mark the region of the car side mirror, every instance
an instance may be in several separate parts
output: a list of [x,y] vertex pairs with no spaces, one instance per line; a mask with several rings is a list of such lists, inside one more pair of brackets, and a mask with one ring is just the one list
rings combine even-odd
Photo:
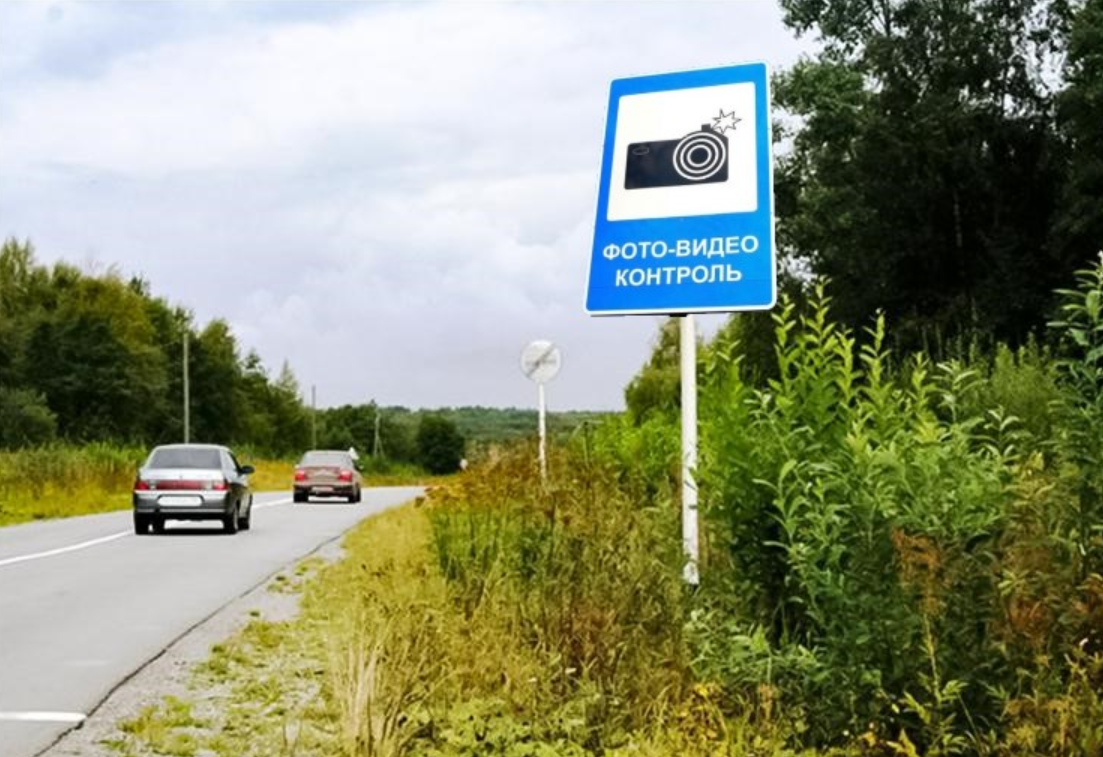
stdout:
[[255,471],[255,467],[251,465],[242,465],[239,472],[243,475],[252,475]]

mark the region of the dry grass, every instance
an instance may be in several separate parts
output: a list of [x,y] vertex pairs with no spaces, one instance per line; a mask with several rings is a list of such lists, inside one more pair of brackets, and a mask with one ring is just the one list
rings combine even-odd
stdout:
[[[263,460],[250,459],[247,462],[255,467],[255,471],[250,477],[250,485],[255,492],[283,491],[290,491],[293,483],[294,465],[291,461]],[[247,463],[243,459],[242,464]]]
[[[131,491],[137,468],[148,453],[146,449],[91,445],[81,448],[60,446],[36,449],[0,452],[0,526],[33,521],[93,514],[128,509],[131,505]],[[284,461],[250,460],[257,470],[250,481],[255,491],[290,489],[293,465]]]

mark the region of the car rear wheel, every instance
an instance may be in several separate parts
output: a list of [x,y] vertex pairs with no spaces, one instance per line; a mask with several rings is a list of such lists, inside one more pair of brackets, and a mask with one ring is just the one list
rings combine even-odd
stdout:
[[165,529],[165,519],[163,516],[155,515],[149,520],[154,534],[163,534]]
[[232,512],[223,516],[223,527],[226,534],[236,534],[238,530],[238,508],[236,505]]
[[293,501],[296,503],[302,503],[307,501],[307,493],[303,492],[295,491],[293,494]]
[[251,500],[249,506],[244,514],[239,517],[238,522],[239,529],[243,531],[251,529],[251,522],[252,502]]
[[148,516],[135,512],[133,517],[135,534],[144,535],[148,533],[150,525],[150,522]]

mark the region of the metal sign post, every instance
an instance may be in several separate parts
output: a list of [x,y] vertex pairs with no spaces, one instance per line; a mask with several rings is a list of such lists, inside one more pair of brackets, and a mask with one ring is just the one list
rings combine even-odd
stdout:
[[546,400],[545,385],[542,383],[538,383],[538,421],[539,449],[538,454],[541,477],[542,481],[546,481],[547,477],[546,431]]
[[696,587],[699,583],[698,492],[695,476],[697,460],[698,425],[697,402],[696,357],[696,333],[694,316],[690,314],[681,318],[680,335],[681,418],[682,452],[682,525],[683,549],[686,559],[683,571],[683,577],[686,583]]
[[698,493],[695,478],[697,448],[696,334],[693,313],[771,309],[776,299],[776,265],[774,240],[769,72],[764,62],[736,66],[614,80],[611,85],[585,309],[592,315],[684,315],[681,325],[682,441],[682,517],[686,583],[698,584]]
[[559,349],[549,341],[537,340],[526,346],[521,355],[521,367],[523,374],[538,384],[538,406],[539,464],[542,481],[546,481],[547,475],[546,448],[546,403],[545,384],[558,374],[562,361]]

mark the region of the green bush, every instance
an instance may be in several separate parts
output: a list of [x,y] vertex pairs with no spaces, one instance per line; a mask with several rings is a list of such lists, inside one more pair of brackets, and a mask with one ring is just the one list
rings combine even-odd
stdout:
[[653,415],[637,425],[626,414],[605,421],[597,426],[591,435],[574,438],[575,452],[585,458],[589,456],[607,466],[623,494],[641,506],[655,506],[670,505],[677,495],[680,479],[680,432],[677,419],[662,415]]
[[438,415],[424,415],[419,422],[416,440],[419,461],[431,474],[447,474],[459,471],[464,454],[465,441],[454,422]]
[[1065,459],[1072,465],[1077,511],[1068,526],[1068,537],[1076,546],[1081,578],[1103,572],[1103,261],[1093,268],[1077,272],[1078,289],[1061,291],[1060,319],[1050,324],[1062,338],[1063,357],[1058,363],[1063,402],[1061,408],[1062,431],[1058,442]]
[[1027,434],[1032,445],[1044,445],[1054,438],[1055,406],[1060,400],[1055,362],[1047,350],[1032,339],[1014,351],[1005,345],[997,347],[987,378],[984,404],[988,407],[1000,407],[1020,421],[1020,428]]
[[[999,716],[999,707],[976,672],[1000,666],[1000,656],[986,633],[998,607],[997,577],[991,570],[992,546],[1006,526],[1015,453],[1008,441],[1016,425],[997,410],[985,414],[962,400],[975,391],[976,374],[956,364],[931,366],[919,359],[909,367],[907,384],[896,383],[884,348],[884,323],[878,322],[862,345],[831,321],[822,285],[814,294],[807,314],[797,317],[789,301],[776,312],[778,377],[761,390],[747,387],[735,369],[704,398],[703,482],[716,547],[705,611],[695,629],[698,641],[714,652],[699,659],[700,672],[742,690],[750,684],[775,684],[803,710],[814,743],[835,743],[876,723],[892,730],[906,727],[933,748],[967,717],[987,723]],[[975,672],[962,682],[951,678],[962,671]]]

